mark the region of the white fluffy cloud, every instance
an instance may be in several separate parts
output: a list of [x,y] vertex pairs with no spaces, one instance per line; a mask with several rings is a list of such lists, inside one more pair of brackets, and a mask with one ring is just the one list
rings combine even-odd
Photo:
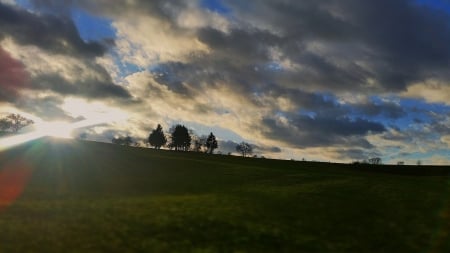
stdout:
[[181,61],[192,54],[206,51],[207,47],[198,41],[192,33],[180,31],[174,31],[170,24],[164,22],[150,16],[138,16],[133,19],[125,19],[117,21],[113,24],[117,31],[118,40],[116,42],[119,53],[124,62],[130,63],[138,66],[144,69],[161,61]]

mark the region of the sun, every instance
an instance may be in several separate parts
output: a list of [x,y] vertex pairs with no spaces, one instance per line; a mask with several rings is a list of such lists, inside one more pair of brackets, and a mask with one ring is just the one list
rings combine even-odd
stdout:
[[35,124],[35,130],[31,132],[11,136],[3,138],[0,138],[0,151],[4,150],[17,145],[46,136],[51,136],[61,138],[72,138],[71,134],[72,134],[73,130],[77,128],[77,125],[66,122],[40,122]]

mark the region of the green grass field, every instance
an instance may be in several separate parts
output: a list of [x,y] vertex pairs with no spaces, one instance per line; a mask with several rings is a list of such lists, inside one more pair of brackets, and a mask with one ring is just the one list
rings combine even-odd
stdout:
[[0,153],[0,252],[10,253],[21,252],[265,252],[450,252],[450,167],[345,165],[257,159],[133,148],[93,142],[65,141],[45,138]]

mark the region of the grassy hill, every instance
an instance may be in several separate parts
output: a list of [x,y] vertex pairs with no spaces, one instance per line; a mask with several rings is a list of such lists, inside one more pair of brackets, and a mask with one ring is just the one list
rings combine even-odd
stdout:
[[251,252],[450,252],[450,167],[345,165],[256,159],[193,153],[183,153],[126,147],[100,143],[43,138],[0,153],[0,252]]

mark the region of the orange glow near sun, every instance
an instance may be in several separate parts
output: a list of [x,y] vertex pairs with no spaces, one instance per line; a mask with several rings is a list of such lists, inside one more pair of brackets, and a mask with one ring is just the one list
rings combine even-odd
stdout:
[[32,169],[26,164],[22,161],[16,161],[5,164],[0,172],[0,211],[10,205],[20,196],[32,174]]

